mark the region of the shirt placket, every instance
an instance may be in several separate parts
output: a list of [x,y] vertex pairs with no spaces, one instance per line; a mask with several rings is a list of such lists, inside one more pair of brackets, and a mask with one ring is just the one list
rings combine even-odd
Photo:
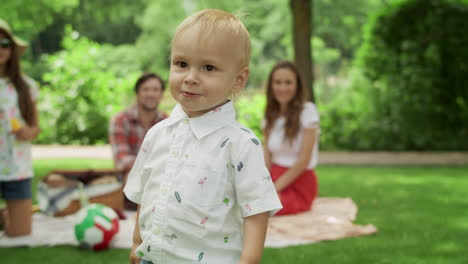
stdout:
[[[164,245],[164,235],[166,232],[168,211],[169,196],[177,170],[180,164],[180,158],[189,127],[189,122],[188,118],[184,118],[177,126],[174,132],[170,146],[169,152],[169,156],[159,190],[159,194],[156,199],[155,204],[157,209],[154,213],[152,226],[153,226],[151,239],[153,244],[160,245]],[[163,262],[164,257],[159,247],[157,250],[153,251],[153,256],[159,260],[158,264]]]

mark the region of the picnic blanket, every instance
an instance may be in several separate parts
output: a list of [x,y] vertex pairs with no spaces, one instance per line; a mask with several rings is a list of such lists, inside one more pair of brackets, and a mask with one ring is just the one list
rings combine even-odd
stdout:
[[295,245],[310,244],[326,240],[336,240],[349,237],[369,235],[377,232],[377,228],[373,224],[361,225],[352,224],[357,217],[358,208],[351,198],[317,198],[314,202],[312,210],[300,214],[283,216],[278,216],[270,218],[267,234],[266,247],[283,247]]
[[[309,244],[325,240],[335,240],[350,237],[366,235],[372,234],[377,232],[377,228],[371,224],[367,225],[357,225],[353,224],[357,214],[357,205],[349,198],[317,198],[313,206],[313,210],[303,213],[295,215],[274,217],[270,219],[265,247],[285,247],[294,245]],[[62,217],[54,217],[45,215],[41,213],[35,213],[33,216],[33,231],[31,235],[17,238],[9,238],[0,232],[0,247],[37,246],[74,245],[79,245],[75,239],[73,224],[74,215]],[[131,248],[133,230],[135,223],[135,212],[125,211],[127,219],[119,222],[120,228],[119,232],[113,240],[111,246],[113,248]]]

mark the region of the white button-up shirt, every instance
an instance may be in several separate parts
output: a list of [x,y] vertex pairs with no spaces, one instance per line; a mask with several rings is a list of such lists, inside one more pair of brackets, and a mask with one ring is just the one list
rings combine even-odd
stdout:
[[226,264],[238,262],[241,254],[243,235],[243,217],[268,212],[272,215],[282,208],[264,161],[262,145],[255,135],[236,121],[233,103],[229,102],[224,105],[199,117],[189,118],[178,104],[169,118],[157,124],[148,131],[134,165],[129,175],[124,191],[129,199],[141,205],[139,223],[141,237],[143,242],[136,250],[137,255],[156,264],[165,263],[201,263]]

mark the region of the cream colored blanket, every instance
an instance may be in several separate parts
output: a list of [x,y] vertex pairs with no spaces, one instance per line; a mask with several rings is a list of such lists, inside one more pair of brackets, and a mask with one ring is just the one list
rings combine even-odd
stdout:
[[373,234],[377,232],[377,228],[370,224],[362,226],[353,224],[353,222],[356,218],[358,210],[356,205],[351,198],[318,198],[314,201],[313,210],[301,214],[285,216],[276,216],[270,219],[266,243],[266,247],[284,247],[294,245],[310,244],[325,240],[335,240],[350,237],[368,235]]
[[[308,244],[324,240],[334,240],[348,237],[373,234],[378,231],[373,225],[359,226],[352,223],[355,220],[357,212],[357,207],[351,199],[347,198],[318,198],[314,203],[312,211],[292,216],[280,216],[271,218],[265,244],[266,247],[285,247],[293,245]],[[62,217],[53,217],[38,213],[33,215],[33,232],[30,236],[15,238],[8,238],[0,231],[0,247],[35,246],[77,245],[73,232],[73,215]],[[132,235],[135,222],[134,220],[135,216],[134,212],[126,212],[127,220],[120,220],[120,228],[119,232],[113,240],[111,247],[116,248],[131,248]]]

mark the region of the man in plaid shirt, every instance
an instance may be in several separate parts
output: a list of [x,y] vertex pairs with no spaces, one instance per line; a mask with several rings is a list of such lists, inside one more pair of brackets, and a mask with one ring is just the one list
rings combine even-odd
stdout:
[[[153,73],[144,73],[137,81],[134,88],[136,95],[136,103],[128,108],[117,114],[111,121],[109,129],[109,138],[113,153],[114,164],[116,168],[124,170],[126,175],[131,169],[143,140],[146,133],[153,125],[168,117],[168,115],[158,110],[158,107],[163,95],[165,87],[162,79],[157,75]],[[136,209],[136,205],[125,197],[125,209]],[[124,184],[127,176],[125,175]]]

